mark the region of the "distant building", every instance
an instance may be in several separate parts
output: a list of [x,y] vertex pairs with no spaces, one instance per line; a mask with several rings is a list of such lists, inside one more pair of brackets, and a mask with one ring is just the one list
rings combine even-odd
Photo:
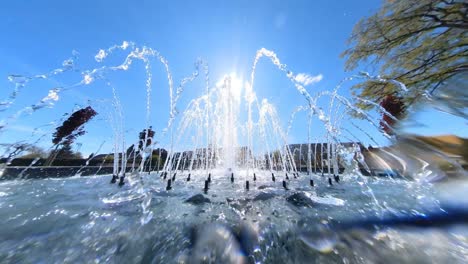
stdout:
[[[361,151],[364,147],[361,143],[357,142],[345,142],[337,144],[320,143],[302,144],[293,144],[287,145],[293,157],[297,170],[306,171],[310,169],[315,171],[320,170],[325,167],[332,166],[334,165],[329,163],[329,156],[331,163],[334,156],[338,156],[337,160],[339,168],[341,161],[337,152],[339,148],[343,148],[350,149],[357,148]],[[310,159],[309,156],[309,148],[310,150]]]

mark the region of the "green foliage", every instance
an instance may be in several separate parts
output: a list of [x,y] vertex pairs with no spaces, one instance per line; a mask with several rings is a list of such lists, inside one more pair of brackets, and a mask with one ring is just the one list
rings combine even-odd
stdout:
[[151,162],[154,167],[159,162],[160,165],[162,162],[162,165],[164,161],[162,161],[158,154],[153,153],[152,157],[151,158]]
[[19,158],[26,159],[45,158],[48,156],[46,151],[38,146],[31,145],[27,147],[27,152],[26,154],[19,157]]
[[61,147],[56,149],[51,152],[50,157],[54,157],[53,159],[61,160],[62,159],[82,159],[82,157],[81,153],[73,151],[71,145],[67,144],[62,144]]
[[114,157],[112,153],[111,155],[107,155],[102,159],[104,163],[113,163],[114,161]]
[[[440,87],[445,85],[447,81],[456,78],[462,78],[466,82],[468,67],[468,20],[467,15],[468,5],[467,1],[453,0],[420,0],[416,1],[404,0],[385,0],[381,9],[375,14],[358,22],[349,41],[349,48],[341,54],[346,58],[346,70],[353,70],[361,63],[369,63],[380,67],[379,74],[385,79],[392,79],[404,83],[410,91],[405,97],[405,104],[410,104],[419,98],[425,92],[431,92]],[[392,83],[370,80],[353,86],[354,94],[378,103],[387,95],[398,91],[398,87]],[[372,105],[359,102],[358,106],[364,109],[372,109]]]
[[47,154],[45,150],[35,145],[28,143],[20,142],[16,142],[18,143],[10,144],[4,144],[0,143],[0,147],[2,147],[6,149],[6,153],[8,153],[5,158],[9,159],[18,158],[30,159],[39,158],[43,158],[47,156]]

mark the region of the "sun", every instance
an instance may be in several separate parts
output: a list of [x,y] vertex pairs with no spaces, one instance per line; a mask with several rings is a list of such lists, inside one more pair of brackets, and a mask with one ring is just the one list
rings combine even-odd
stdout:
[[230,80],[230,82],[229,93],[232,98],[237,101],[240,101],[245,87],[242,77],[238,77],[238,75],[234,72],[232,72],[232,73],[224,75],[225,76],[216,83],[217,87],[222,87],[225,83],[226,81]]

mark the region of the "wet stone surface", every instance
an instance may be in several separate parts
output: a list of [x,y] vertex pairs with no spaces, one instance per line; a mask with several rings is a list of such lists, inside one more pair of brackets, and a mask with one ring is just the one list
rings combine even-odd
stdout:
[[316,203],[314,202],[302,192],[297,192],[287,197],[286,200],[293,205],[299,207],[312,207],[316,206]]
[[185,203],[189,203],[197,205],[207,203],[211,203],[210,199],[205,197],[203,194],[197,194],[193,196],[186,200],[185,199]]
[[269,193],[263,192],[259,194],[252,200],[255,201],[264,201],[274,198],[276,195],[272,193]]

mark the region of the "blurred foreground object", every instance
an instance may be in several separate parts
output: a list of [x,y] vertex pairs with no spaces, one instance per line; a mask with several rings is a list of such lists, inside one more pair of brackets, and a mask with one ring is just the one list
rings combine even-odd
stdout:
[[[362,19],[355,27],[352,35],[349,39],[349,48],[342,53],[342,57],[346,58],[346,70],[356,69],[361,62],[379,66],[380,79],[372,79],[358,84],[353,87],[359,97],[365,98],[378,103],[388,99],[388,95],[400,92],[397,84],[382,80],[395,80],[404,84],[408,90],[403,96],[404,102],[406,106],[420,100],[426,95],[432,95],[436,89],[443,88],[449,83],[456,79],[461,86],[455,89],[466,90],[468,63],[466,59],[468,55],[468,4],[464,1],[456,1],[429,0],[413,1],[404,0],[398,1],[386,0],[380,10],[375,14],[367,18]],[[357,105],[364,109],[372,109],[373,105],[361,101]],[[466,104],[451,105],[456,108],[466,107]]]

